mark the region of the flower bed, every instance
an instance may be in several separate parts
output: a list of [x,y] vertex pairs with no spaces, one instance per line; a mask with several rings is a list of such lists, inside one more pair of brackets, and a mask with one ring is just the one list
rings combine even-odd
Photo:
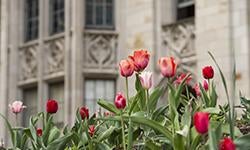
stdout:
[[[237,128],[235,121],[235,113],[234,106],[228,94],[226,82],[222,73],[218,65],[212,55],[210,54],[217,67],[223,83],[227,97],[227,104],[221,106],[217,104],[217,94],[213,80],[214,74],[214,68],[211,66],[206,66],[202,69],[203,81],[190,87],[191,74],[187,73],[177,74],[178,65],[173,57],[163,57],[159,59],[159,68],[163,77],[167,80],[165,87],[152,87],[152,72],[145,71],[150,59],[150,54],[145,50],[136,50],[132,56],[120,61],[119,66],[120,73],[124,80],[125,92],[118,92],[115,97],[114,104],[102,99],[98,100],[98,104],[108,111],[102,113],[90,114],[87,107],[83,106],[76,110],[76,118],[73,127],[66,126],[60,130],[53,122],[53,117],[60,109],[56,100],[47,100],[46,112],[42,112],[30,118],[29,127],[22,127],[12,126],[5,117],[1,115],[5,121],[9,131],[9,136],[12,141],[12,148],[19,149],[43,149],[54,150],[101,149],[145,149],[194,150],[198,149],[225,150],[232,150],[239,149],[246,150],[250,149],[250,134],[243,135],[239,130],[243,131],[242,127]],[[242,106],[244,112],[240,121],[241,125],[249,122],[250,115],[250,101],[241,96]],[[22,102],[17,101],[10,105],[10,110],[17,116],[21,113],[23,109],[29,109],[24,106]],[[136,95],[129,95],[128,89],[129,79],[133,74],[136,77],[135,86]],[[163,106],[156,106],[158,101],[162,95],[167,95],[166,100],[167,104]],[[249,128],[246,129],[248,134]]]

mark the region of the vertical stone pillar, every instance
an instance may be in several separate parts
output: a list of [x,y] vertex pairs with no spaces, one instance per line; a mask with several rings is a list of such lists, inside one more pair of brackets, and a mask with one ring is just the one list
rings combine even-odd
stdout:
[[[7,65],[8,59],[8,40],[7,42],[8,36],[8,11],[7,13],[8,7],[8,0],[1,0],[0,3],[0,11],[1,9],[0,16],[1,21],[0,30],[0,72],[0,93],[1,97],[0,104],[1,102],[0,109],[0,113],[6,116],[7,106],[8,101],[6,100],[8,99],[7,92],[8,84],[7,80],[8,72],[8,63]],[[3,121],[1,118],[0,129],[0,139],[4,138],[3,139],[5,142],[6,140],[6,129]]]
[[83,9],[84,4],[82,3],[83,1],[76,0],[72,0],[72,43],[71,52],[72,50],[71,60],[72,64],[71,65],[71,74],[72,88],[71,86],[72,92],[72,101],[71,99],[72,107],[72,113],[71,122],[73,122],[75,118],[75,113],[76,109],[82,105],[83,97],[82,93],[83,88],[82,87],[83,83],[82,70],[82,57],[83,45],[82,47],[83,39],[83,19],[84,17],[82,16],[84,8]]

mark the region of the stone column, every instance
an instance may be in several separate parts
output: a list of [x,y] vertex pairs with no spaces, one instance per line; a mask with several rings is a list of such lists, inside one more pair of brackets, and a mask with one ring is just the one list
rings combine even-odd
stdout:
[[72,41],[71,52],[72,50],[71,60],[72,64],[71,65],[71,74],[72,88],[71,86],[72,92],[72,102],[71,100],[72,106],[72,110],[71,121],[72,123],[75,119],[75,112],[77,108],[81,106],[83,101],[83,91],[82,84],[83,86],[82,66],[82,53],[83,49],[82,45],[83,41],[83,16],[82,16],[84,8],[83,7],[83,1],[76,0],[72,0]]
[[[8,11],[9,1],[7,0],[1,0],[0,3],[0,11],[1,9],[0,16],[1,21],[0,30],[0,73],[0,92],[1,98],[0,103],[1,101],[0,109],[0,113],[4,115],[5,116],[7,115],[6,112],[8,108],[7,103],[8,105],[8,97],[7,92],[8,84],[7,80],[8,74],[8,39],[7,41],[8,37]],[[0,139],[4,138],[3,139],[5,142],[6,140],[6,130],[5,125],[1,117],[0,130]]]
[[64,73],[65,71],[64,83],[64,87],[65,91],[64,95],[65,99],[65,105],[68,107],[65,107],[66,114],[65,117],[66,123],[71,123],[71,114],[74,114],[73,112],[71,113],[71,104],[72,106],[71,100],[72,102],[71,95],[71,58],[71,18],[72,20],[71,14],[72,8],[71,10],[72,2],[70,1],[65,1],[65,58],[64,56],[65,62],[65,66]]

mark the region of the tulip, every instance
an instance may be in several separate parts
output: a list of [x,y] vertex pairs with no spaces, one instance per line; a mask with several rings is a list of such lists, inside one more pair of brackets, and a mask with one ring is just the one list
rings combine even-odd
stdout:
[[[180,85],[182,81],[186,78],[187,74],[183,73],[179,76],[178,76],[176,80],[175,79],[175,84],[179,85],[179,83]],[[192,78],[190,75],[186,80],[186,84],[188,84]]]
[[208,91],[209,87],[207,80],[204,80],[203,83],[203,88],[206,90],[204,91]]
[[122,93],[117,93],[116,97],[115,98],[115,103],[114,101],[116,108],[120,109],[124,109],[126,106],[126,99],[123,95]]
[[194,119],[194,124],[195,128],[198,133],[203,134],[207,133],[209,124],[209,113],[203,112],[197,112],[194,114],[193,121]]
[[58,102],[56,100],[50,99],[47,101],[47,108],[46,106],[47,113],[48,113],[52,114],[57,112],[58,110]]
[[23,102],[19,101],[15,101],[11,104],[9,104],[9,107],[13,113],[17,114],[21,112],[24,108],[25,108],[27,107],[23,105]]
[[232,140],[229,138],[228,137],[224,138],[220,143],[219,146],[219,150],[236,150],[236,147]]
[[194,87],[194,88],[196,95],[197,96],[201,96],[201,94],[200,87],[198,83],[196,83]]
[[135,50],[133,56],[129,56],[129,57],[132,61],[134,65],[135,68],[133,69],[137,72],[143,71],[147,66],[149,62],[149,58],[150,56],[147,50]]
[[86,117],[88,120],[89,116],[89,109],[86,107],[84,106],[80,108],[80,115],[83,121]]
[[176,63],[174,58],[172,57],[163,57],[159,59],[159,63],[158,61],[160,67],[161,73],[163,76],[168,78],[173,77],[176,73],[177,64]]
[[95,130],[95,126],[94,125],[90,125],[88,132],[91,137],[94,135]]
[[214,70],[213,70],[212,66],[205,66],[202,70],[203,77],[206,79],[209,79],[213,78],[214,74]]
[[41,128],[37,128],[36,130],[37,134],[37,136],[42,136],[42,129]]
[[152,72],[142,72],[139,76],[140,81],[143,88],[146,89],[150,89],[152,85]]
[[128,59],[124,59],[126,60],[121,60],[119,64],[120,74],[124,77],[128,77],[132,75],[134,71],[134,66],[132,61]]

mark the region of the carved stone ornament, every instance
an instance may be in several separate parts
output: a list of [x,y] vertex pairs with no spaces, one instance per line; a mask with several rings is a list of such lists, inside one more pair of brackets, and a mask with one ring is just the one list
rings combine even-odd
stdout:
[[85,49],[84,50],[84,67],[97,68],[113,68],[116,64],[116,55],[118,39],[116,34],[101,34],[89,33],[85,33],[84,40]]
[[29,46],[24,48],[19,51],[20,59],[21,71],[20,69],[21,76],[21,80],[25,80],[38,77],[37,76],[37,58],[37,46]]
[[195,34],[194,31],[194,24],[193,20],[188,20],[188,21],[176,23],[176,24],[167,25],[162,27],[163,35],[163,44],[164,50],[167,50],[168,55],[174,56],[176,58],[179,65],[182,71],[186,72],[190,72],[194,74],[195,75],[196,59],[196,55],[194,47]]
[[63,71],[64,67],[64,60],[65,42],[64,38],[61,38],[53,40],[47,42],[45,45],[46,51],[45,55],[46,55],[45,69],[45,73],[48,74],[50,74]]

